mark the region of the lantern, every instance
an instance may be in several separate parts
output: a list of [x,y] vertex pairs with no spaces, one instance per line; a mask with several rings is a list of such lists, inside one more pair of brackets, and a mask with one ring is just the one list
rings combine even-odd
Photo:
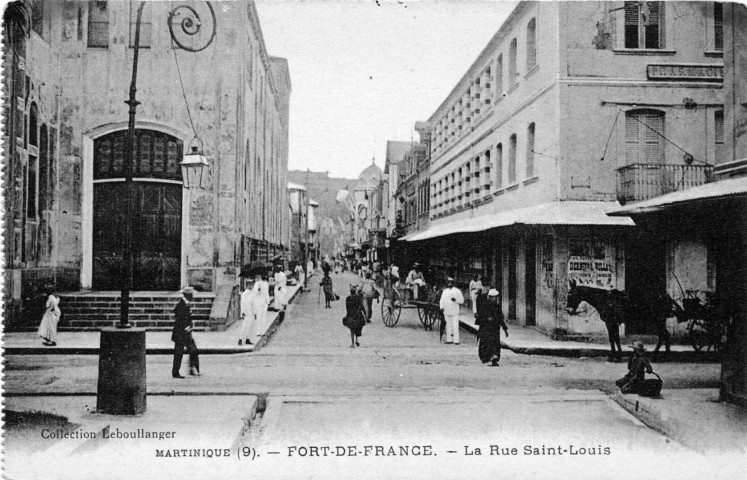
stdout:
[[[190,152],[184,155],[183,160],[180,164],[182,171],[183,187],[189,189],[194,188],[204,189],[203,181],[205,176],[205,171],[209,164],[206,157],[203,154],[202,147],[202,143],[196,136],[189,146]],[[200,143],[199,147],[191,144],[196,140]]]

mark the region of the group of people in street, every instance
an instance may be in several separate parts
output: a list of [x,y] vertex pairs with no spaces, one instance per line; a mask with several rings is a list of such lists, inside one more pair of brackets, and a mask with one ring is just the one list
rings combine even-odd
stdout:
[[[240,299],[240,314],[238,322],[238,346],[256,344],[258,338],[262,336],[269,326],[267,320],[267,313],[273,300],[270,294],[270,285],[264,272],[257,271],[252,278],[247,278]],[[273,304],[275,310],[279,311],[280,321],[283,320],[288,301],[287,277],[280,266],[276,266],[274,276]]]

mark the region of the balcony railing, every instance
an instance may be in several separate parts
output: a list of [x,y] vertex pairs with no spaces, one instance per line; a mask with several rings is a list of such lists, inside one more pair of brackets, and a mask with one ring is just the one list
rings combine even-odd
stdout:
[[617,169],[617,199],[622,204],[645,200],[669,193],[683,190],[711,182],[713,175],[713,166],[709,165],[659,164],[632,164]]

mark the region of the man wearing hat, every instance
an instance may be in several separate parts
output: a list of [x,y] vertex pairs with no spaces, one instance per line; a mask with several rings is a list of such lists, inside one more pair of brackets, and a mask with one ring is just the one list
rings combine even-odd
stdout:
[[638,393],[644,382],[645,377],[645,373],[652,373],[653,371],[651,364],[645,354],[646,351],[642,342],[635,342],[629,346],[633,349],[633,355],[628,362],[628,373],[623,377],[619,379],[615,382],[618,387],[620,387],[621,393]]
[[175,321],[171,339],[174,343],[174,356],[172,370],[172,378],[184,378],[180,373],[181,364],[185,348],[190,356],[190,374],[196,376],[200,376],[199,367],[199,363],[198,350],[192,335],[193,328],[190,305],[194,297],[195,290],[191,287],[187,286],[180,291],[182,297],[174,310],[175,316]]
[[461,291],[455,287],[455,281],[450,276],[447,280],[447,287],[443,291],[440,299],[439,306],[444,315],[446,323],[446,343],[459,345],[459,315],[460,305],[464,303],[464,299]]
[[421,271],[420,264],[416,262],[414,263],[411,271],[409,272],[405,282],[407,286],[411,289],[413,297],[411,298],[414,300],[418,300],[419,294],[419,288],[425,285],[424,277]]

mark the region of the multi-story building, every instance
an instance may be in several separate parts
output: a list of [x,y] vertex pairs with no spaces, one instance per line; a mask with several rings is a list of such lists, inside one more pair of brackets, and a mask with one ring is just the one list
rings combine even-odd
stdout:
[[[603,288],[623,289],[642,300],[666,290],[666,269],[686,269],[687,255],[677,257],[676,265],[667,266],[665,249],[658,240],[639,236],[631,219],[605,215],[620,205],[616,199],[630,188],[671,189],[705,182],[722,150],[723,91],[722,28],[719,4],[702,2],[520,2],[428,121],[433,128],[430,165],[431,225],[407,240],[423,243],[432,254],[430,262],[436,277],[455,276],[462,286],[476,273],[501,290],[504,311],[510,319],[556,335],[602,334],[605,325],[597,320],[566,315],[565,308],[569,280]],[[646,318],[634,318],[625,325],[630,333],[648,333],[654,330]]]
[[[287,61],[267,54],[254,2],[214,2],[215,26],[207,2],[154,2],[143,2],[137,77],[137,110],[133,153],[134,201],[132,246],[134,259],[132,290],[173,291],[186,284],[215,295],[235,284],[239,265],[288,250],[289,227],[287,181],[289,78]],[[128,108],[126,104],[132,76],[138,2],[40,0],[13,2],[5,16],[7,53],[4,65],[8,122],[4,134],[5,190],[8,194],[5,215],[6,310],[10,329],[22,322],[24,303],[48,285],[58,291],[119,290],[122,284],[124,169]],[[180,161],[194,146],[210,162],[198,188],[184,188]],[[179,23],[188,12],[187,5],[200,15],[202,38],[185,36]],[[188,49],[196,50],[202,41],[209,46],[196,53],[174,45],[168,25]],[[15,26],[30,11],[28,37]]]
[[309,199],[307,190],[305,186],[289,182],[288,187],[290,197],[289,202],[291,213],[291,239],[290,246],[291,260],[300,263],[305,267],[307,259],[307,248],[309,241]]
[[675,299],[687,295],[706,302],[705,316],[699,316],[699,310],[686,312],[687,316],[705,321],[709,328],[691,330],[693,345],[720,345],[722,359],[721,398],[747,406],[747,281],[747,152],[747,113],[744,108],[747,103],[747,57],[743,47],[747,41],[747,8],[740,3],[710,4],[716,20],[714,27],[714,48],[719,52],[723,49],[724,66],[723,109],[714,111],[716,148],[712,163],[713,175],[708,175],[706,184],[673,191],[667,188],[653,191],[633,191],[639,194],[627,199],[625,206],[609,214],[617,216],[631,216],[642,231],[641,237],[655,238],[666,247],[667,290]]

